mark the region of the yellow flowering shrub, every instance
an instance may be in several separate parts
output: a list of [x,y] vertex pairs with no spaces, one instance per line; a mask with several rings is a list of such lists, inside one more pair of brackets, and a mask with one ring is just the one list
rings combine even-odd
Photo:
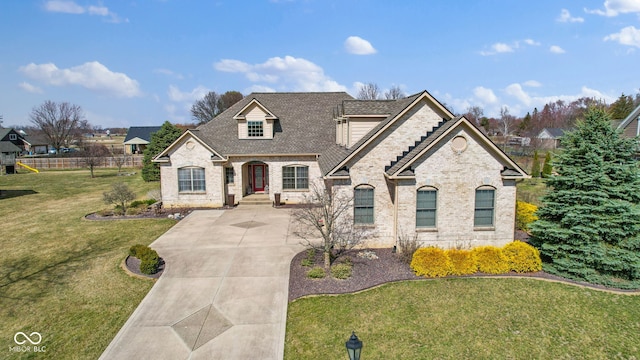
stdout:
[[475,273],[477,270],[477,265],[475,257],[472,251],[468,250],[451,249],[446,251],[452,265],[451,275],[467,275]]
[[523,201],[516,201],[516,228],[524,231],[528,231],[529,224],[538,219],[535,213],[537,210],[537,206]]
[[472,251],[477,259],[478,271],[489,274],[500,274],[510,272],[509,263],[507,257],[503,254],[502,249],[492,246],[483,246],[472,249]]
[[419,248],[414,254],[410,266],[418,276],[433,277],[442,277],[450,274],[452,265],[445,251],[441,249],[433,247],[429,247],[425,248]]
[[510,270],[520,273],[540,271],[542,268],[542,263],[540,258],[540,254],[538,249],[528,244],[518,240],[508,244],[503,249],[503,253],[508,259]]

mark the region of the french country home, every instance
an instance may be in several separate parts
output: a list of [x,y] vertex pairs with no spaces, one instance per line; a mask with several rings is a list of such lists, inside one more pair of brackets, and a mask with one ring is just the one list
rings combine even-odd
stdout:
[[210,121],[194,130],[188,130],[153,160],[160,164],[163,207],[221,207],[232,198],[237,202],[259,193],[273,201],[277,195],[284,204],[300,203],[310,192],[310,184],[317,183],[353,197],[353,220],[356,226],[366,227],[371,236],[368,246],[394,246],[400,236],[416,237],[423,244],[444,248],[489,245],[501,246],[514,240],[516,181],[529,176],[473,124],[463,116],[455,116],[429,93],[425,91],[398,100],[357,100],[344,92],[288,93],[252,93]]

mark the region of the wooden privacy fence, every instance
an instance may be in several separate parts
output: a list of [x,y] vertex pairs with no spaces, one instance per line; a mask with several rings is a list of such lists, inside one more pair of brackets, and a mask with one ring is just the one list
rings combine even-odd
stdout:
[[[58,158],[54,157],[23,157],[16,160],[26,165],[39,170],[58,169],[70,169],[87,168],[85,158],[79,157],[62,157]],[[141,168],[143,156],[141,155],[127,155],[124,159],[123,168]],[[117,168],[116,160],[112,157],[107,157],[100,159],[96,167],[105,168]]]

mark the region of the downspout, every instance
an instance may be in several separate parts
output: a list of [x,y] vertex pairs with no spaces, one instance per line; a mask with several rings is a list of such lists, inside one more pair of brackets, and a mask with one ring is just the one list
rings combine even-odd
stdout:
[[398,180],[394,178],[394,224],[393,228],[394,240],[394,248],[395,250],[397,246],[398,236]]

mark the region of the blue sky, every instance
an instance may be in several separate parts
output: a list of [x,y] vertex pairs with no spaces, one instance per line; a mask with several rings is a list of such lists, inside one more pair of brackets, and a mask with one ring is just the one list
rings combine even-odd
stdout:
[[237,90],[246,95],[253,91],[346,91],[355,96],[360,83],[373,82],[384,90],[396,85],[408,94],[426,90],[461,114],[470,106],[481,106],[487,116],[497,116],[502,105],[518,116],[559,98],[568,101],[587,95],[613,102],[621,93],[635,94],[640,86],[640,0],[534,1],[487,0],[478,1],[446,0],[439,1],[277,0],[236,1],[146,0],[72,0],[0,1],[0,113],[4,118],[4,126],[28,124],[31,109],[47,100],[79,104],[91,124],[106,127],[158,125],[165,121],[191,123],[189,110],[193,102],[209,91]]

